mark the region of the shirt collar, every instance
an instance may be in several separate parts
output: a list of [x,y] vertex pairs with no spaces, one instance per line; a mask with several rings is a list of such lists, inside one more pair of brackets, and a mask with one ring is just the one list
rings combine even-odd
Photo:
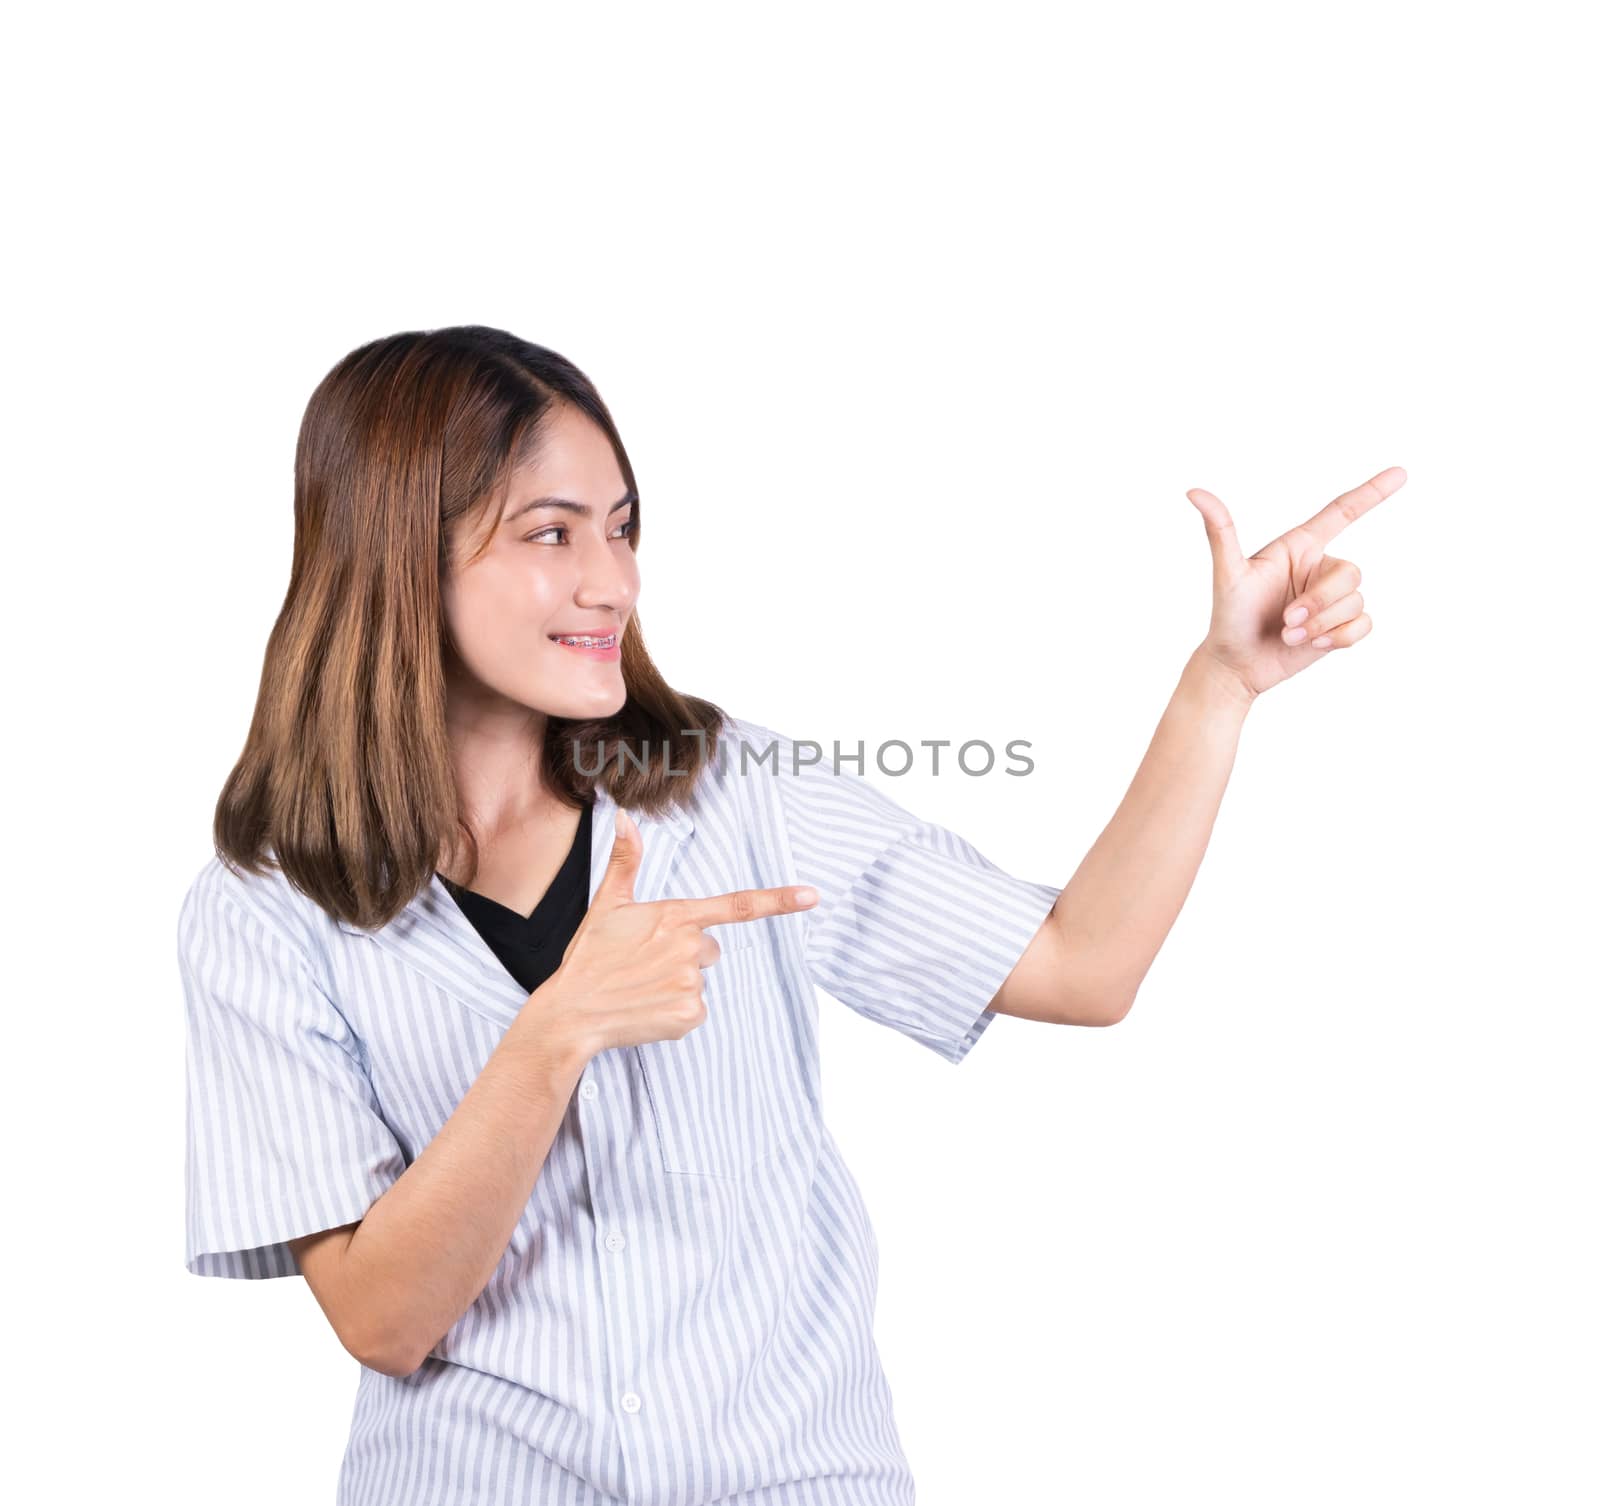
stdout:
[[[340,931],[376,942],[477,1012],[505,1027],[511,1023],[528,997],[454,901],[436,873],[425,888],[383,927],[368,931],[338,919]],[[643,902],[659,898],[695,825],[691,812],[676,804],[657,817],[629,809],[642,838],[643,857],[634,888],[635,898]],[[589,888],[590,903],[606,868],[614,844],[616,803],[604,789],[595,787],[592,819]]]

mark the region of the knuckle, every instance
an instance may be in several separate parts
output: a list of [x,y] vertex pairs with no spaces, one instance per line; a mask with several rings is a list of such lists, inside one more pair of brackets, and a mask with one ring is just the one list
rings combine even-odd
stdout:
[[707,1013],[702,996],[697,994],[680,1006],[676,1013],[676,1017],[683,1025],[683,1034],[695,1028],[704,1022]]
[[732,896],[732,905],[736,921],[742,921],[752,919],[757,915],[757,907],[753,896],[747,891],[739,891]]
[[658,916],[650,929],[645,939],[645,944],[654,947],[660,947],[669,946],[675,935],[675,930]]

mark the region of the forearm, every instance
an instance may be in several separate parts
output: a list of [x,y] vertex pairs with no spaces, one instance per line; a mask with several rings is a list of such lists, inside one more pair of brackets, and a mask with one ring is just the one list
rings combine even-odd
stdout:
[[1206,848],[1235,757],[1239,735],[1251,701],[1248,692],[1193,654],[1186,664],[1145,755],[1120,805],[1073,875],[1055,909],[1069,950],[1086,976],[1100,980],[1107,995],[1130,1004],[1186,899]]
[[390,1374],[405,1374],[414,1369],[487,1286],[522,1216],[587,1060],[579,1052],[561,1047],[542,1026],[539,994],[536,990],[438,1134],[366,1214],[346,1248],[339,1279],[363,1359]]

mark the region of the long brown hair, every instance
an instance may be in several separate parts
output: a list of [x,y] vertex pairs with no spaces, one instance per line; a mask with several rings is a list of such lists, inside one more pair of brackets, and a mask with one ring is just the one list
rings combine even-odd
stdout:
[[[475,527],[497,502],[503,513],[511,472],[537,454],[543,423],[563,401],[581,410],[607,434],[629,489],[638,498],[635,475],[611,415],[588,377],[561,355],[497,329],[474,325],[395,334],[358,347],[326,374],[312,395],[300,425],[295,462],[293,557],[287,594],[269,638],[247,741],[217,800],[212,835],[220,859],[256,875],[273,866],[331,915],[368,930],[385,925],[429,884],[442,853],[464,849],[475,874],[478,850],[461,808],[446,733],[444,585],[454,527]],[[610,718],[578,721],[550,716],[543,748],[543,779],[561,801],[577,807],[601,785],[620,804],[656,815],[687,797],[715,750],[726,713],[709,701],[672,690],[650,659],[635,611],[622,638],[623,707]],[[631,547],[640,545],[640,503],[634,500]]]

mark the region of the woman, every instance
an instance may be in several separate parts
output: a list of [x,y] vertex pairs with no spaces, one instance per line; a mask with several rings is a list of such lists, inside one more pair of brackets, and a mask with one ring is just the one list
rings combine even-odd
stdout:
[[878,1253],[861,1196],[820,1116],[814,984],[958,1064],[998,1013],[1087,1026],[1121,1019],[1183,902],[1205,847],[1247,708],[1262,690],[1368,632],[1354,566],[1321,552],[1340,527],[1404,481],[1392,468],[1245,561],[1220,501],[1194,491],[1213,548],[1214,610],[1123,804],[1065,889],[1008,876],[954,833],[909,814],[841,762],[667,686],[647,655],[636,610],[641,499],[607,407],[581,372],[549,350],[476,326],[397,335],[361,347],[330,371],[309,402],[296,452],[295,553],[246,745],[216,807],[215,850],[185,897],[178,931],[188,1026],[187,1268],[195,1274],[255,1278],[303,1274],[342,1343],[363,1365],[338,1497],[344,1503],[555,1501],[911,1502],[914,1492],[872,1336]]

